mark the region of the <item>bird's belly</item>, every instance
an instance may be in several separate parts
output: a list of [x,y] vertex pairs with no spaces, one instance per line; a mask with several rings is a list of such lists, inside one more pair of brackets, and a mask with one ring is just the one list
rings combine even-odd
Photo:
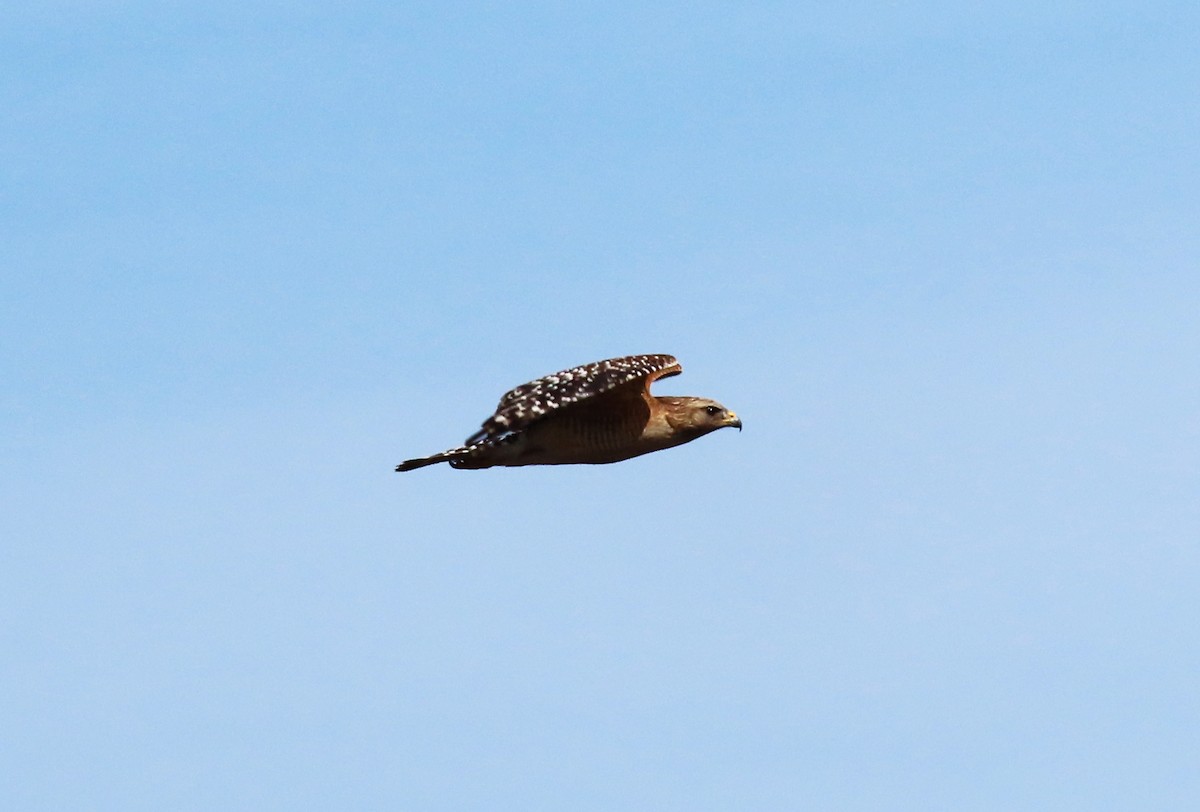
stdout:
[[621,461],[653,450],[642,442],[643,421],[600,421],[562,418],[533,425],[526,432],[509,465],[560,464],[601,464]]

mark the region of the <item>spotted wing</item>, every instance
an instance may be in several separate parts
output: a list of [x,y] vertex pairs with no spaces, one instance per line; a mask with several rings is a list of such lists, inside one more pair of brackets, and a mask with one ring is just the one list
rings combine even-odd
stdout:
[[481,438],[519,430],[555,411],[608,392],[618,387],[640,381],[647,387],[655,379],[678,374],[683,370],[673,355],[653,354],[621,357],[592,363],[561,371],[516,387],[503,395],[493,416],[483,423],[481,430],[468,439],[467,443],[478,442]]

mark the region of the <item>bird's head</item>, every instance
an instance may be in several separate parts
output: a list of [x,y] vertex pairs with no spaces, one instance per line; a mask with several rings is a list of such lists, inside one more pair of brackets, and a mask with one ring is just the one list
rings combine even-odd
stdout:
[[724,427],[736,427],[740,431],[742,427],[741,419],[733,412],[714,400],[694,397],[681,397],[679,398],[662,398],[668,407],[668,420],[677,430],[696,436],[700,436]]

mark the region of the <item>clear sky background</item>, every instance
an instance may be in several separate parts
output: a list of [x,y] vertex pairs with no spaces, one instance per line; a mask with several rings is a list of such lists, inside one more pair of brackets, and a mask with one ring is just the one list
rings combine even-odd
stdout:
[[[1194,2],[955,3],[10,3],[0,15],[0,499],[0,806],[7,810],[1193,810],[1200,791],[1200,9]],[[675,353],[686,370],[656,391],[721,399],[746,423],[683,447],[612,466],[392,473],[398,460],[451,447],[473,431],[506,388],[557,369],[617,354]]]

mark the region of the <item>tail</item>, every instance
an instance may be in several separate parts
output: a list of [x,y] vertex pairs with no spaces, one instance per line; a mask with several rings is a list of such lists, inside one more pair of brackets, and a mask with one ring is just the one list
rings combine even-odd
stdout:
[[428,457],[412,459],[403,462],[396,466],[395,472],[403,472],[413,470],[446,461],[450,458],[440,454]]
[[470,449],[464,446],[456,448],[426,457],[407,460],[401,463],[395,468],[395,472],[404,472],[443,462],[454,463],[465,458]]

